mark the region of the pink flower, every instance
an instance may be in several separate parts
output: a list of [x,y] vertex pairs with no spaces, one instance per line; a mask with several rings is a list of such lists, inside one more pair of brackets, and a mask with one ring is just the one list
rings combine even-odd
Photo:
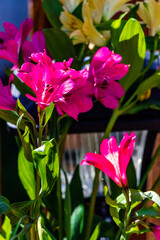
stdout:
[[123,96],[124,92],[124,91],[121,85],[116,81],[114,80],[119,80],[127,74],[129,66],[121,63],[122,57],[119,55],[112,52],[106,47],[101,47],[95,54],[91,62],[89,70],[89,80],[92,84],[95,98],[99,100],[105,107],[109,108],[114,109],[118,106],[118,102],[121,97]]
[[33,23],[32,19],[27,19],[21,23],[19,30],[17,28],[14,24],[7,22],[3,23],[3,26],[5,30],[5,32],[0,32],[0,58],[7,60],[13,63],[14,65],[13,69],[17,68],[18,66],[18,59],[20,48],[23,44],[28,35],[32,28],[33,24]]
[[46,46],[44,34],[41,30],[40,30],[33,33],[31,41],[26,40],[23,45],[22,47],[22,51],[24,60],[24,62],[30,62],[30,57],[32,53],[37,53],[42,52],[45,48],[46,50]]
[[10,89],[10,86],[13,81],[14,77],[13,74],[11,74],[9,80],[9,85],[5,86],[3,86],[1,79],[0,82],[0,109],[9,110],[13,110],[13,112],[16,108],[16,102],[13,97]]
[[93,153],[87,153],[84,160],[82,160],[81,165],[92,165],[100,169],[101,170],[113,180],[120,188],[124,188],[128,186],[126,173],[127,167],[131,157],[133,150],[135,140],[135,136],[134,133],[131,133],[130,136],[126,133],[125,133],[123,138],[121,141],[119,147],[117,144],[116,140],[113,136],[109,139],[104,139],[101,144],[100,149],[101,154]]
[[18,77],[32,89],[35,92],[36,98],[29,95],[26,96],[38,104],[41,109],[44,109],[52,103],[50,102],[54,102],[58,112],[61,114],[65,113],[77,120],[79,112],[84,112],[90,110],[92,106],[92,101],[91,97],[92,93],[91,83],[87,82],[88,74],[88,70],[77,71],[71,68],[72,58],[67,62],[52,63],[51,59],[46,55],[46,51],[42,53],[31,54],[31,60],[36,62],[36,65],[32,63],[24,63],[19,71]]
[[156,225],[152,223],[148,224],[150,225],[150,228],[151,230],[154,234],[157,240],[160,240],[160,226],[158,225]]

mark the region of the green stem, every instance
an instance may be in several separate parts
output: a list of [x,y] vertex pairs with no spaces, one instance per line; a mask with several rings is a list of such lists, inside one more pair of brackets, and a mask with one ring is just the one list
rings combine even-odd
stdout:
[[57,189],[58,205],[58,222],[59,226],[58,233],[59,237],[58,240],[62,240],[63,239],[62,228],[62,200],[61,185],[61,179],[60,172],[59,170],[59,175],[57,181]]
[[145,183],[149,173],[155,162],[160,152],[160,146],[159,146],[156,151],[150,162],[150,163],[146,171],[145,172],[145,173],[142,178],[141,182],[139,186],[139,189],[142,189]]
[[[88,217],[87,221],[85,237],[84,236],[84,240],[89,240],[90,238],[92,224],[94,212],[95,205],[97,194],[98,187],[99,183],[99,178],[100,170],[96,168],[95,171],[95,176],[93,184],[93,188],[90,203]],[[110,133],[111,132],[116,121],[119,115],[118,110],[119,109],[115,109],[113,112],[111,117],[107,125],[106,129],[104,133],[103,139],[108,138]]]

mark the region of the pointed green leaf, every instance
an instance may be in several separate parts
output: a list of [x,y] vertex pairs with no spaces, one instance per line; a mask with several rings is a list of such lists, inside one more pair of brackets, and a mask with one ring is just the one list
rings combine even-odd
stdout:
[[160,207],[160,197],[156,192],[152,191],[148,191],[143,193],[145,197],[146,198],[153,201],[155,203]]
[[52,115],[54,108],[54,103],[52,102],[45,110],[45,122],[43,127],[45,127]]
[[120,219],[119,212],[120,212],[120,208],[117,208],[110,206],[109,210],[112,217],[114,221],[121,230],[123,229],[123,225]]
[[114,224],[110,223],[103,221],[105,222],[100,222],[96,227],[92,235],[91,236],[90,240],[94,240],[99,239],[103,237],[111,239],[113,239],[115,231],[115,227]]
[[127,235],[135,233],[138,235],[140,231],[138,226],[132,223],[132,224],[129,225],[126,229],[126,231]]
[[69,38],[64,32],[59,29],[45,29],[44,32],[46,42],[47,46],[48,49],[53,58],[57,61],[62,61],[67,60],[70,58],[75,57],[75,49],[73,45],[71,40]]
[[64,173],[66,185],[66,189],[64,203],[64,227],[66,234],[67,239],[70,239],[71,231],[71,199],[70,188],[67,177],[65,171]]
[[18,173],[23,186],[25,189],[27,193],[31,200],[35,199],[36,195],[36,188],[35,175],[35,171],[34,166],[32,162],[27,161],[24,155],[24,150],[22,147],[19,151],[18,158]]
[[120,198],[122,199],[119,199],[121,195],[122,196],[125,197],[121,194],[118,198],[115,199],[117,200],[113,200],[110,196],[108,192],[108,188],[106,185],[104,188],[105,200],[107,204],[113,207],[121,208],[125,208],[126,207],[126,203],[125,200],[122,204],[121,201],[124,199]]
[[123,63],[128,64],[130,64],[129,70],[126,76],[121,79],[120,82],[123,87],[125,91],[133,84],[140,74],[141,71],[144,63],[145,54],[146,50],[145,38],[144,33],[138,21],[134,19],[129,19],[125,25],[119,39],[119,53],[122,57]]
[[157,71],[157,72],[150,77],[143,81],[140,85],[137,90],[137,98],[139,99],[141,96],[142,95],[146,93],[148,89],[151,89],[156,87],[160,88],[160,70]]
[[16,125],[16,123],[19,117],[17,113],[18,112],[13,111],[5,110],[0,109],[0,118],[7,122],[9,122],[15,125]]
[[63,11],[62,5],[61,5],[60,1],[56,0],[52,1],[54,0],[43,0],[42,3],[43,8],[48,18],[48,19],[52,25],[53,27],[57,27],[60,28],[62,24],[61,23],[59,19],[61,11]]
[[134,215],[135,218],[146,218],[151,217],[156,218],[160,218],[160,208],[156,206],[152,206],[150,207],[142,208],[136,211]]
[[1,229],[0,240],[10,240],[10,236],[12,231],[12,229],[9,218],[8,218],[6,215]]
[[[74,211],[74,209],[78,206],[82,204],[84,204],[84,200],[83,193],[82,185],[79,173],[79,165],[77,165],[76,170],[75,170],[70,184],[71,200],[72,211]],[[75,193],[76,191],[76,195]]]
[[59,172],[59,161],[56,146],[54,139],[52,139],[52,140],[44,142],[44,144],[40,147],[36,149],[33,150],[32,153],[35,166],[39,175],[41,179],[41,187],[40,196],[43,197],[49,194],[51,191],[57,179]]
[[121,19],[117,19],[113,21],[111,25],[111,41],[113,45],[114,51],[115,49],[118,53],[119,51],[119,41],[116,40],[119,39],[121,33],[123,28],[126,23],[126,21],[124,21]]
[[0,215],[4,214],[7,210],[11,210],[11,206],[9,200],[6,198],[2,196],[0,196]]
[[84,222],[84,205],[80,205],[76,207],[73,212],[71,216],[71,240],[75,240],[82,239],[81,235],[83,230]]

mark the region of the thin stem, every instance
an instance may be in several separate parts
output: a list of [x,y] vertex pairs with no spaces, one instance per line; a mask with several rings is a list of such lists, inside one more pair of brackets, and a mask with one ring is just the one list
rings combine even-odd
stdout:
[[[87,222],[85,238],[83,239],[88,240],[90,239],[90,237],[92,224],[94,212],[95,205],[97,193],[99,181],[99,178],[100,170],[96,168],[95,171],[95,176],[94,180],[92,193],[90,202],[89,211]],[[118,110],[119,109],[115,109],[113,112],[111,117],[107,125],[106,129],[104,133],[103,139],[108,138],[110,133],[111,132],[116,121],[119,115]]]
[[63,239],[62,228],[62,200],[61,185],[61,179],[60,172],[59,170],[59,175],[57,181],[57,189],[58,205],[58,222],[59,226],[58,233],[59,237],[58,240],[62,240]]

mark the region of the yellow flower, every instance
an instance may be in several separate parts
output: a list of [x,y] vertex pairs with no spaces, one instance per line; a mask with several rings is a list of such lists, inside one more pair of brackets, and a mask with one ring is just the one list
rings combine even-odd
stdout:
[[91,15],[91,11],[89,5],[90,4],[86,1],[84,1],[83,4],[82,10],[82,14],[84,21],[83,27],[82,29],[84,33],[87,37],[89,40],[89,42],[97,46],[104,46],[106,44],[107,40],[101,33],[97,31],[93,24],[93,20]]
[[150,29],[151,33],[152,36],[156,35],[156,33],[160,34],[160,0],[157,2],[154,0],[147,0],[143,2],[139,2],[139,8],[137,12],[140,18],[141,18],[143,22],[147,24]]
[[109,38],[110,36],[109,32],[107,31],[101,32],[101,33],[95,28],[94,24],[97,24],[101,22],[103,16],[104,6],[104,1],[106,0],[85,0],[83,1],[82,10],[82,17],[83,21],[82,21],[78,18],[72,14],[66,11],[63,11],[60,16],[60,21],[62,22],[63,26],[62,25],[62,30],[66,32],[72,40],[73,44],[84,43],[88,44],[93,47],[96,45],[97,46],[104,46]]
[[107,20],[108,20],[112,18],[117,12],[122,11],[128,11],[127,4],[125,4],[131,0],[105,0],[104,12],[103,15],[106,21]]
[[75,10],[75,8],[84,0],[59,0],[63,7],[65,11],[67,11],[71,13]]

